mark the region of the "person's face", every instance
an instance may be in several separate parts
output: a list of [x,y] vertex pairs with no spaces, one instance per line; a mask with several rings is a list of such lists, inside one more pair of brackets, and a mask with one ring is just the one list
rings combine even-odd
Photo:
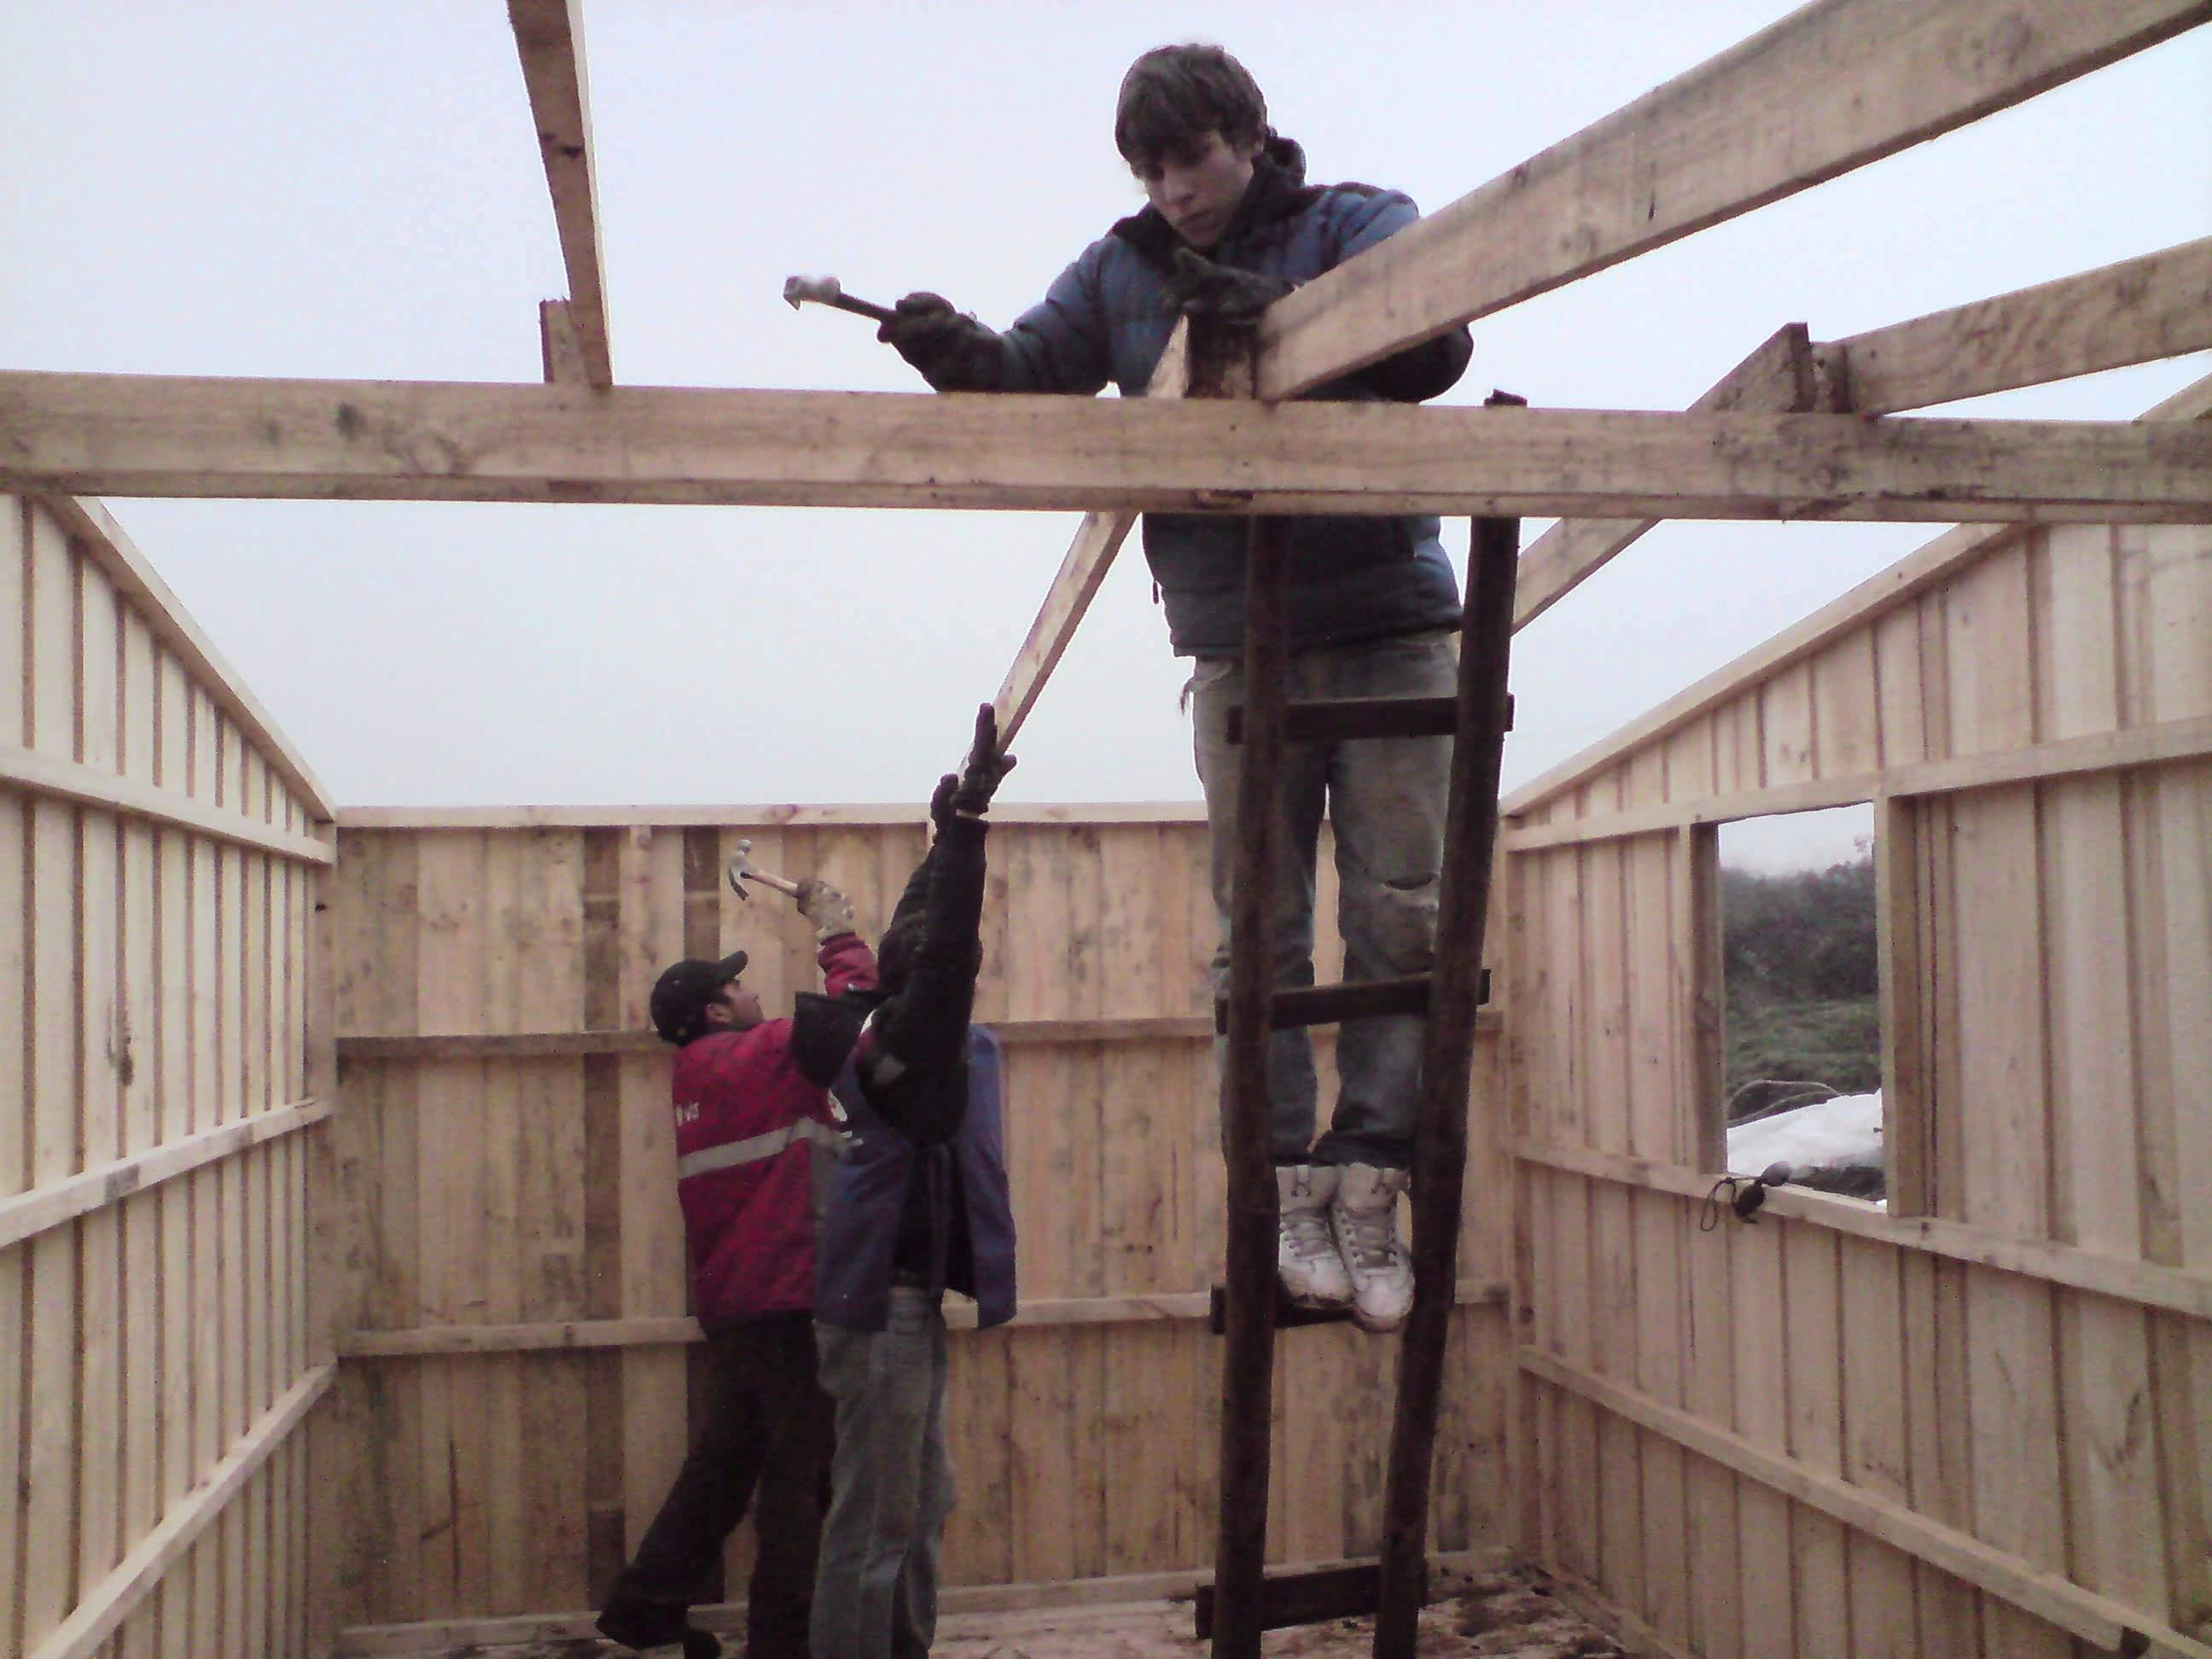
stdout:
[[1218,130],[1209,132],[1202,141],[1166,152],[1149,166],[1133,168],[1151,202],[1179,234],[1200,252],[1210,251],[1218,243],[1252,178],[1259,143],[1233,148]]
[[717,999],[706,1006],[705,1015],[708,1026],[714,1029],[746,1030],[763,1023],[764,1012],[757,994],[743,987],[738,981],[732,981],[724,986]]

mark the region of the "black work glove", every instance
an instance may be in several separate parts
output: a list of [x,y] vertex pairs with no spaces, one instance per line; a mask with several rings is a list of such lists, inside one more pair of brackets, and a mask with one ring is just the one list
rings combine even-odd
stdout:
[[1177,246],[1175,255],[1176,269],[1164,283],[1164,309],[1194,317],[1210,317],[1230,325],[1248,326],[1256,324],[1261,313],[1270,305],[1294,290],[1297,284],[1286,278],[1240,270],[1212,262],[1188,246]]
[[941,836],[954,817],[953,799],[959,780],[955,775],[949,773],[942,775],[933,792],[929,808],[930,817],[935,833]]
[[970,315],[957,313],[948,301],[933,293],[916,291],[896,301],[893,317],[879,325],[878,339],[892,346],[937,391],[996,391],[1003,379],[1000,336]]
[[976,720],[974,741],[950,796],[950,805],[957,815],[978,817],[986,811],[997,787],[1016,764],[1015,757],[998,751],[996,714],[990,703],[981,705]]

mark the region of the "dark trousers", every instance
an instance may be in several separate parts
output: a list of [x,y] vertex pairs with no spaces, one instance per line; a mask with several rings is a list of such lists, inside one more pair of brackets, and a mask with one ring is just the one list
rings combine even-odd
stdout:
[[751,1659],[805,1659],[821,1522],[835,1437],[834,1407],[819,1386],[811,1313],[795,1311],[732,1324],[710,1332],[711,1383],[706,1420],[659,1511],[613,1589],[608,1605],[648,1619],[665,1611],[678,1632],[727,1536],[742,1519],[757,1489],[758,1551],[748,1591],[748,1653]]

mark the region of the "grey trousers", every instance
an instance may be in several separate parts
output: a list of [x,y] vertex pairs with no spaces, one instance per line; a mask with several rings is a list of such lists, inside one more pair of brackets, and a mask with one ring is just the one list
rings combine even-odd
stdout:
[[813,1659],[919,1659],[929,1651],[936,1626],[940,1540],[955,1496],[945,1424],[947,1340],[938,1295],[903,1286],[893,1288],[887,1329],[871,1334],[817,1324],[821,1385],[835,1402],[837,1440],[831,1475],[832,1500],[820,1540],[810,1642]]
[[[1311,986],[1317,842],[1324,810],[1334,827],[1346,980],[1359,981],[1428,971],[1431,966],[1452,740],[1441,738],[1292,744],[1285,751],[1280,862],[1275,878],[1273,985],[1279,989]],[[1337,1052],[1340,1092],[1329,1129],[1316,1144],[1317,1087],[1310,1037],[1303,1028],[1271,1034],[1269,1079],[1273,1153],[1277,1163],[1367,1164],[1394,1169],[1411,1166],[1424,1023],[1416,1016],[1395,1016],[1348,1022],[1340,1028]],[[1196,764],[1208,808],[1212,890],[1220,932],[1212,977],[1216,998],[1226,993],[1242,750],[1225,742],[1226,709],[1244,701],[1241,659],[1201,659],[1192,678]],[[1453,695],[1457,685],[1457,635],[1442,630],[1346,647],[1297,652],[1290,657],[1287,690],[1291,700]]]

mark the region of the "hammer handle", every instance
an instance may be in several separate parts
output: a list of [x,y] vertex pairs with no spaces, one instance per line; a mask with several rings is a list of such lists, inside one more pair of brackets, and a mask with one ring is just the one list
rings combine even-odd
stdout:
[[739,878],[743,880],[757,882],[775,890],[796,896],[799,891],[799,884],[781,877],[758,871],[748,870]]
[[848,295],[841,295],[836,298],[823,302],[849,313],[882,322],[891,320],[896,313],[892,309]]

